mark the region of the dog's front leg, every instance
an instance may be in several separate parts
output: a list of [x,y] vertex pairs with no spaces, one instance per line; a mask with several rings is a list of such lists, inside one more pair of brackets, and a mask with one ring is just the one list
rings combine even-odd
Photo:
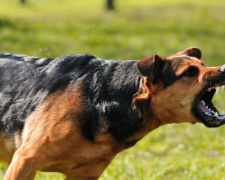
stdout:
[[37,158],[35,158],[35,156],[31,154],[31,151],[24,149],[26,148],[20,147],[15,153],[8,169],[4,178],[4,180],[30,180],[34,179],[36,173],[35,167]]

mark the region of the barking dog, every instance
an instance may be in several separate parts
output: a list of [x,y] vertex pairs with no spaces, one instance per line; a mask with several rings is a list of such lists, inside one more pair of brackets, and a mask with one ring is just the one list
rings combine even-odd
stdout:
[[35,57],[6,54],[0,54],[0,126],[1,130],[0,159],[6,161],[11,162],[4,180],[15,180],[34,179],[36,170],[60,172],[65,174],[68,179],[97,179],[117,153],[132,146],[149,132],[165,124],[188,122],[192,123],[201,122],[208,127],[217,127],[225,123],[225,116],[218,111],[211,101],[217,87],[225,85],[225,65],[217,67],[205,67],[201,59],[201,51],[196,48],[189,48],[166,59],[155,54],[139,61],[106,61],[91,55],[75,55],[62,57],[54,59],[40,59]]

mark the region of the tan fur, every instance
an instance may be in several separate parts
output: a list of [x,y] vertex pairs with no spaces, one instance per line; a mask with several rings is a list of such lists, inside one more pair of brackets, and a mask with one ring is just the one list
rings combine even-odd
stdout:
[[[5,179],[23,179],[33,173],[32,169],[36,169],[50,171],[58,171],[69,175],[69,177],[76,174],[77,179],[88,178],[97,178],[102,172],[120,149],[115,143],[113,139],[105,132],[100,133],[96,138],[95,142],[90,142],[81,135],[77,125],[76,118],[82,111],[81,96],[76,88],[70,87],[65,93],[61,94],[59,92],[53,95],[40,107],[31,115],[26,124],[22,136],[22,144],[16,152],[13,159],[14,166],[9,166],[9,172],[14,172],[6,175]],[[27,166],[28,169],[22,169],[23,166]],[[17,176],[13,176],[13,174],[18,174]]]
[[177,75],[182,74],[188,67],[193,66],[198,67],[199,71],[200,69],[199,75],[192,78],[186,77],[188,78],[181,78],[175,83],[171,86],[163,90],[158,90],[154,92],[154,89],[158,88],[152,85],[153,92],[151,95],[151,106],[154,114],[160,122],[161,125],[172,123],[180,123],[185,122],[194,123],[199,121],[192,115],[191,110],[193,101],[196,94],[200,93],[205,85],[205,79],[208,74],[212,76],[218,73],[218,68],[213,67],[209,68],[210,67],[204,67],[202,61],[195,58],[191,58],[192,61],[187,60],[183,62],[182,66],[175,70]]
[[[83,113],[85,109],[82,104],[83,96],[80,90],[76,87],[71,86],[64,92],[59,91],[48,97],[44,102],[28,119],[21,135],[17,134],[11,141],[13,145],[9,146],[6,138],[0,138],[0,158],[9,162],[13,154],[13,158],[4,180],[16,180],[33,179],[35,175],[35,170],[52,171],[61,172],[67,175],[67,179],[97,179],[115,156],[119,152],[127,148],[125,144],[120,144],[113,139],[107,131],[106,125],[96,136],[93,142],[86,139],[80,132],[78,119]],[[148,111],[144,114],[143,127],[127,139],[127,142],[133,141],[137,141],[151,131],[162,125],[170,123],[178,123],[187,122],[194,123],[198,121],[191,112],[192,105],[195,95],[199,93],[205,85],[205,78],[216,74],[219,68],[212,68],[204,67],[203,62],[191,56],[191,60],[184,60],[178,68],[174,65],[174,71],[176,75],[180,75],[191,66],[196,66],[200,70],[199,75],[192,78],[182,78],[178,80],[171,86],[164,88],[161,81],[156,84],[151,82],[148,77],[144,77],[141,93],[135,95],[133,101],[134,104],[139,101],[148,101],[151,112]],[[170,57],[167,61],[172,61],[175,56],[180,56],[186,53],[185,51]],[[145,58],[141,63],[148,63],[149,58]],[[193,50],[193,53],[200,53]]]
[[0,159],[1,161],[5,161],[9,163],[11,160],[14,152],[16,148],[15,146],[14,139],[13,137],[7,138],[6,138],[2,135],[1,134],[0,141]]

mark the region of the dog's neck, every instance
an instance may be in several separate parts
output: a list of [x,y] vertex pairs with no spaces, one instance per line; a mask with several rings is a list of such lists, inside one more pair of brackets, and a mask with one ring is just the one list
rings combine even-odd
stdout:
[[98,72],[93,72],[92,76],[86,78],[93,82],[93,86],[86,87],[84,91],[90,97],[90,101],[85,105],[91,110],[92,114],[89,115],[89,125],[92,124],[91,127],[94,133],[94,134],[87,133],[86,131],[85,135],[88,139],[93,140],[95,135],[104,128],[117,142],[126,143],[128,147],[133,145],[151,130],[155,128],[150,127],[150,123],[148,122],[151,117],[150,110],[146,112],[146,108],[150,108],[147,101],[143,104],[144,103],[133,102],[136,95],[143,92],[143,78],[138,71],[134,66],[137,61],[105,61],[104,69],[98,70]]

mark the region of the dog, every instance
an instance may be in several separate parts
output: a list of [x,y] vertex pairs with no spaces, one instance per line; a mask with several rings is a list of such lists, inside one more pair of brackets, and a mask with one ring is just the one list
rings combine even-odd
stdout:
[[10,163],[9,167],[4,178],[6,180],[27,180],[34,179],[36,171],[59,172],[65,174],[67,179],[97,179],[118,153],[132,146],[148,133],[164,124],[185,122],[194,123],[200,122],[209,127],[218,127],[225,124],[225,116],[218,111],[211,101],[218,87],[224,88],[225,82],[225,64],[218,67],[205,67],[201,57],[201,51],[197,48],[189,48],[166,58],[156,54],[140,60],[129,60],[125,61],[103,60],[95,56],[86,54],[70,55],[53,59],[32,57],[23,55],[0,54],[0,128],[1,132],[0,159]]

